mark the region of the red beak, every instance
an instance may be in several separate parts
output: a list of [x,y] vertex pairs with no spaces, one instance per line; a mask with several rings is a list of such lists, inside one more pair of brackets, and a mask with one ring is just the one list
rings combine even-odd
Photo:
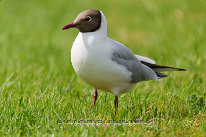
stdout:
[[73,23],[66,25],[61,29],[64,30],[71,28],[75,28],[77,26]]

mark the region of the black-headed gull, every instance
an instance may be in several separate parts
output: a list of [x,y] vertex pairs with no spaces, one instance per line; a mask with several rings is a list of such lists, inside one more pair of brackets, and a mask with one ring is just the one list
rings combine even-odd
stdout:
[[70,28],[76,28],[80,31],[73,44],[71,52],[71,61],[74,69],[77,74],[87,83],[95,88],[94,99],[93,107],[94,106],[98,95],[97,90],[102,90],[113,93],[115,96],[114,105],[115,103],[115,116],[117,111],[118,105],[118,99],[117,95],[121,93],[126,93],[137,83],[142,81],[155,80],[159,80],[162,78],[168,76],[160,72],[167,71],[185,71],[182,69],[172,67],[156,65],[154,60],[141,56],[133,54],[127,47],[122,44],[107,37],[107,23],[106,19],[104,15],[100,10],[95,10],[89,9],[80,13],[72,23],[67,25],[63,27],[63,31]]

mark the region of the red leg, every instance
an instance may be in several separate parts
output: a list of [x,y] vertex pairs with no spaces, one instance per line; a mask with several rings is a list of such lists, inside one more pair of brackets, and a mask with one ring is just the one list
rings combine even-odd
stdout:
[[98,93],[97,94],[97,90],[96,88],[94,95],[94,96],[93,109],[95,106],[95,104],[97,99]]
[[118,108],[118,96],[115,96],[114,104],[115,106],[115,116],[117,114]]

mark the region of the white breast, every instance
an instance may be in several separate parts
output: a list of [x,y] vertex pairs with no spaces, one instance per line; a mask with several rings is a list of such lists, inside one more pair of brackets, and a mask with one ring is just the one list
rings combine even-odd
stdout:
[[97,89],[101,89],[107,91],[115,93],[113,94],[117,94],[120,92],[127,92],[131,87],[132,86],[129,81],[131,80],[131,72],[127,71],[126,68],[123,67],[117,64],[110,59],[112,52],[111,47],[106,39],[102,41],[94,40],[95,38],[94,36],[90,36],[84,39],[81,34],[80,32],[73,44],[71,52],[71,59],[73,67],[76,73],[85,81],[89,84]]

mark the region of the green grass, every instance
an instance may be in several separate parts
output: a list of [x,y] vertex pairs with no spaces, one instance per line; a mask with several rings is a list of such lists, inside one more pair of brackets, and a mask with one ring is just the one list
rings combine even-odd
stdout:
[[[91,0],[79,1],[63,0],[59,1],[51,0],[1,0],[0,3],[0,115],[0,136],[48,136],[52,135],[57,136],[205,136],[206,132],[206,52],[206,0],[133,0],[129,1],[121,0]],[[85,83],[75,74],[70,61],[70,49],[78,31],[74,29],[66,31],[60,31],[63,26],[73,21],[78,13],[88,8],[93,9],[99,9],[103,11],[108,21],[108,34],[111,38],[121,42],[130,48],[134,53],[146,56],[155,59],[158,64],[165,65],[170,65],[187,69],[187,72],[174,72],[166,73],[170,76],[160,82],[152,81],[139,83],[128,93],[119,96],[119,108],[118,115],[114,117],[114,95],[104,92],[99,92],[96,108],[92,111],[93,93],[93,88]],[[67,120],[102,120],[104,123],[110,120],[141,120],[148,121],[130,126],[75,126],[67,123]],[[61,120],[64,123],[56,123]]]

